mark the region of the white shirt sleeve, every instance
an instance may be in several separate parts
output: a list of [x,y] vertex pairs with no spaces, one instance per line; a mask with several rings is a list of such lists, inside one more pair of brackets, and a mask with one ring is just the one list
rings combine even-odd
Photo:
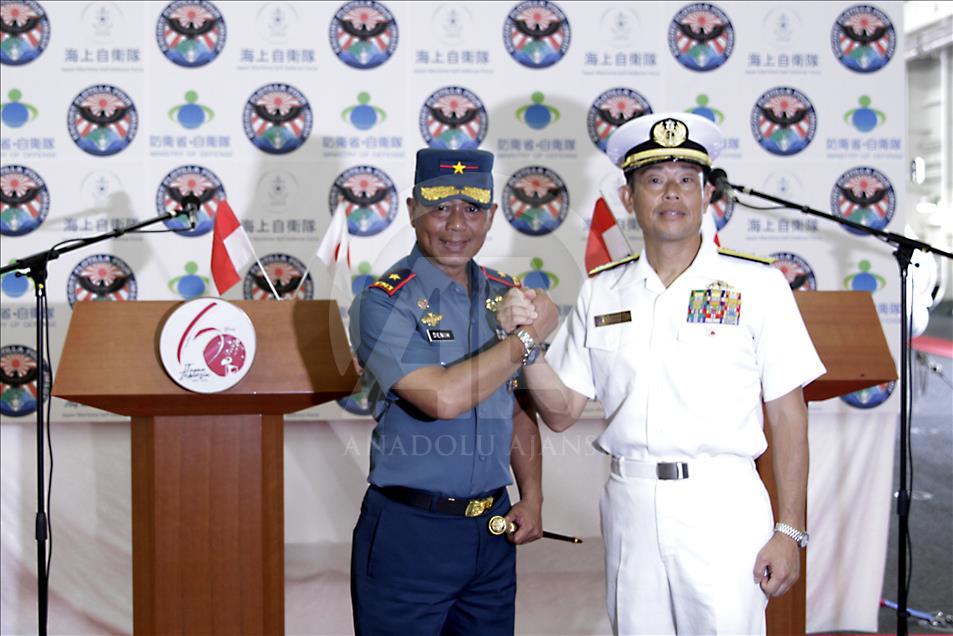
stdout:
[[782,272],[771,267],[764,287],[765,315],[757,343],[757,362],[760,370],[763,400],[769,402],[782,396],[799,387],[803,387],[826,372],[807,331],[791,290]]
[[573,310],[559,328],[551,346],[546,353],[546,360],[567,387],[591,399],[595,398],[595,390],[591,362],[589,352],[585,346],[589,299],[592,292],[592,279],[587,279],[583,284]]

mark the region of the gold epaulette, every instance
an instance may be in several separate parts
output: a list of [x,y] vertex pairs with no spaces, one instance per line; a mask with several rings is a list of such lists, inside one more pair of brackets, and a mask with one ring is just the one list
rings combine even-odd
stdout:
[[598,266],[588,272],[588,276],[591,277],[629,262],[633,262],[639,259],[640,254],[633,254],[618,260]]
[[767,265],[771,265],[776,259],[769,257],[764,257],[741,252],[736,251],[728,248],[718,248],[718,253],[726,256],[763,264]]

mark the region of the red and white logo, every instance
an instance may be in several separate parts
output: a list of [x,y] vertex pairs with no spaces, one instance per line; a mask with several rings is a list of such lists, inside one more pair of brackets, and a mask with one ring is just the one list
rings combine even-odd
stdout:
[[256,337],[253,325],[247,314],[235,305],[219,298],[203,298],[184,303],[171,314],[163,326],[160,337],[160,354],[165,370],[176,383],[188,390],[201,393],[217,393],[236,385],[248,372],[253,362],[256,348]]

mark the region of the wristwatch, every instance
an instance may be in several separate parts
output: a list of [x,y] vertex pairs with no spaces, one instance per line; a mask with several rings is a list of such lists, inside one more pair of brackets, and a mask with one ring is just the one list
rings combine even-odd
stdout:
[[809,540],[809,534],[799,530],[787,524],[778,522],[775,526],[774,530],[781,533],[795,541],[801,549],[807,547]]
[[513,335],[517,336],[521,342],[524,348],[524,352],[522,360],[522,366],[533,364],[537,359],[540,352],[540,348],[532,337],[524,328],[520,327],[513,331]]

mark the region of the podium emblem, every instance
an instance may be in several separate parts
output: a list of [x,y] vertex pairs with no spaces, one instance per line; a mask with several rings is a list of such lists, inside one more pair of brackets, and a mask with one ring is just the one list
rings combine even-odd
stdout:
[[162,327],[160,337],[160,355],[163,366],[172,380],[187,390],[200,393],[215,393],[224,391],[240,382],[250,370],[256,352],[256,336],[252,322],[246,313],[238,307],[220,298],[203,298],[184,303],[171,314]]

